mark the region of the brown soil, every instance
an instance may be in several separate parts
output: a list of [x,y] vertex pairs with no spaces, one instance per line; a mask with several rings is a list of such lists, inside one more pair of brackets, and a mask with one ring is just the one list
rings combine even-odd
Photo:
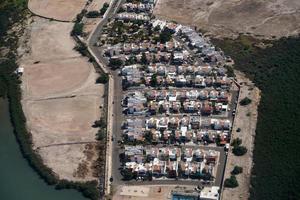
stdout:
[[300,32],[300,1],[296,0],[272,0],[268,1],[260,0],[191,0],[158,0],[157,6],[155,8],[155,15],[159,17],[177,21],[177,22],[190,25],[195,26],[199,29],[207,31],[214,36],[221,37],[235,37],[240,33],[248,33],[258,37],[269,38],[296,35]]
[[28,7],[30,11],[37,15],[42,16],[48,18],[64,21],[71,21],[75,18],[77,14],[81,12],[86,3],[86,0],[29,0]]
[[[248,199],[249,197],[250,176],[251,176],[253,150],[254,146],[254,141],[257,119],[257,110],[260,99],[260,91],[249,79],[245,78],[244,74],[236,71],[238,83],[243,82],[241,86],[240,93],[240,100],[246,97],[250,98],[252,101],[248,106],[242,106],[238,105],[235,119],[232,132],[232,139],[238,138],[242,139],[242,146],[245,146],[248,150],[246,154],[242,156],[234,156],[230,151],[228,156],[228,160],[225,171],[225,179],[230,177],[230,173],[236,165],[243,168],[243,173],[236,176],[239,186],[233,189],[225,188],[222,196],[222,200],[229,200]],[[239,128],[242,130],[239,132],[235,132]]]
[[64,179],[82,181],[94,179],[94,163],[98,158],[98,154],[95,148],[86,149],[87,142],[91,145],[95,145],[95,135],[98,129],[92,128],[93,122],[101,117],[101,113],[99,107],[103,103],[104,85],[96,85],[95,81],[98,76],[92,64],[74,50],[75,43],[69,35],[74,23],[69,23],[57,22],[37,17],[33,17],[28,25],[26,32],[21,40],[22,44],[18,49],[21,56],[20,64],[24,69],[24,73],[22,77],[22,85],[23,97],[22,104],[27,120],[27,126],[32,135],[34,147],[40,154],[45,162],[59,177]]

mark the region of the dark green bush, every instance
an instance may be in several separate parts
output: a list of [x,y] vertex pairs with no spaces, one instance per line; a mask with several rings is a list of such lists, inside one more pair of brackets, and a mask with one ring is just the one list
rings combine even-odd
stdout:
[[100,16],[100,12],[96,11],[89,11],[86,15],[87,18],[96,18]]
[[243,168],[239,166],[235,166],[231,173],[232,175],[236,175],[242,173],[243,172]]
[[238,146],[242,144],[242,140],[240,138],[236,138],[232,140],[231,145],[231,146],[235,146],[233,147]]
[[240,105],[244,106],[248,105],[253,101],[247,97],[246,97],[240,101]]
[[104,84],[108,82],[109,81],[109,77],[108,74],[104,73],[103,73],[96,79],[96,83],[100,83]]
[[73,36],[77,35],[78,36],[82,35],[83,31],[83,27],[84,25],[85,24],[76,22],[73,27],[73,31],[72,29],[71,34]]
[[235,176],[233,175],[232,174],[230,178],[225,179],[224,184],[225,187],[230,188],[235,188],[239,186],[238,181],[237,181]]
[[235,146],[232,150],[233,154],[237,156],[242,156],[247,153],[247,148],[243,146]]

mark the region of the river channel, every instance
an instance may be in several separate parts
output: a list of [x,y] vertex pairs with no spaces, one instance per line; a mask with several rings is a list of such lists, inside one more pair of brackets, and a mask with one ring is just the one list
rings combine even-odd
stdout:
[[13,128],[9,119],[8,102],[0,98],[0,199],[3,200],[87,200],[78,192],[74,190],[55,190],[53,186],[49,186],[41,179],[39,177],[28,164],[26,160],[23,158],[21,153],[13,131]]

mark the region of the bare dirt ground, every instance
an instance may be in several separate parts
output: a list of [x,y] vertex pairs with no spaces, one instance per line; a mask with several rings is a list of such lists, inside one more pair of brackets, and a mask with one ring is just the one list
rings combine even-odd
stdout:
[[264,38],[278,38],[284,36],[297,35],[300,31],[300,0],[234,0],[158,0],[154,13],[158,17],[176,21],[180,23],[196,26],[197,28],[207,32],[212,35],[218,37],[235,37],[240,33],[248,33],[254,36]]
[[78,13],[80,13],[86,3],[86,0],[29,0],[28,7],[30,11],[37,15],[45,17],[62,21],[71,21],[75,18]]
[[[69,35],[74,23],[67,23],[52,21],[38,17],[34,17],[29,20],[28,25],[18,50],[20,57],[20,66],[24,67],[24,73],[22,77],[22,93],[23,97],[22,104],[27,120],[27,126],[32,135],[34,148],[38,151],[47,165],[61,178],[70,180],[83,181],[95,179],[92,167],[98,156],[97,152],[93,145],[96,145],[95,135],[97,131],[92,125],[94,121],[100,118],[101,114],[99,107],[103,103],[104,85],[95,85],[95,81],[98,76],[92,64],[73,49],[76,44]],[[87,145],[92,145],[92,147],[86,150]]]
[[[95,27],[99,21],[99,18],[87,18],[85,19],[84,28],[84,32],[86,35],[85,39],[86,37],[87,39],[89,35]],[[101,11],[99,10],[103,7],[104,3],[108,3],[109,5],[110,0],[93,0],[92,3],[87,6],[87,10],[90,11]]]
[[195,187],[187,186],[155,186],[151,186],[147,185],[149,186],[119,186],[112,199],[115,200],[141,200],[139,199],[148,200],[164,200],[171,199],[171,194],[172,190],[177,190],[183,191],[187,189],[193,191]]
[[[251,171],[253,163],[252,160],[255,134],[257,118],[257,109],[260,99],[260,90],[256,87],[254,87],[253,83],[248,79],[240,72],[236,72],[238,82],[244,82],[241,86],[240,93],[240,99],[247,97],[252,100],[251,104],[246,106],[242,106],[238,105],[235,119],[232,132],[232,139],[238,138],[242,139],[242,145],[246,147],[248,150],[246,154],[242,156],[234,156],[231,151],[229,152],[228,159],[225,171],[225,179],[230,177],[230,173],[236,165],[243,168],[243,173],[236,175],[237,180],[240,185],[236,188],[232,189],[224,188],[222,200],[228,200],[249,199],[249,191]],[[235,132],[239,128],[242,130],[239,132]]]

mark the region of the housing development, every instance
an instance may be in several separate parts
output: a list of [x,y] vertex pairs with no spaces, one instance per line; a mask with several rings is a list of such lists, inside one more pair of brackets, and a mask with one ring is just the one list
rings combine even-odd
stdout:
[[175,22],[156,19],[152,14],[156,1],[146,0],[135,1],[127,0],[121,5],[114,18],[105,25],[96,44],[102,55],[104,63],[112,70],[112,74],[120,86],[115,88],[115,95],[113,99],[114,113],[114,125],[111,140],[114,154],[118,152],[121,156],[113,155],[111,180],[112,184],[138,185],[157,184],[176,184],[212,187],[210,192],[200,192],[202,198],[211,199],[219,199],[219,190],[223,183],[224,170],[231,136],[232,125],[234,118],[239,89],[239,85],[235,82],[231,68],[232,60],[224,55],[221,50],[214,47],[208,38],[204,36],[192,27],[179,24]]

